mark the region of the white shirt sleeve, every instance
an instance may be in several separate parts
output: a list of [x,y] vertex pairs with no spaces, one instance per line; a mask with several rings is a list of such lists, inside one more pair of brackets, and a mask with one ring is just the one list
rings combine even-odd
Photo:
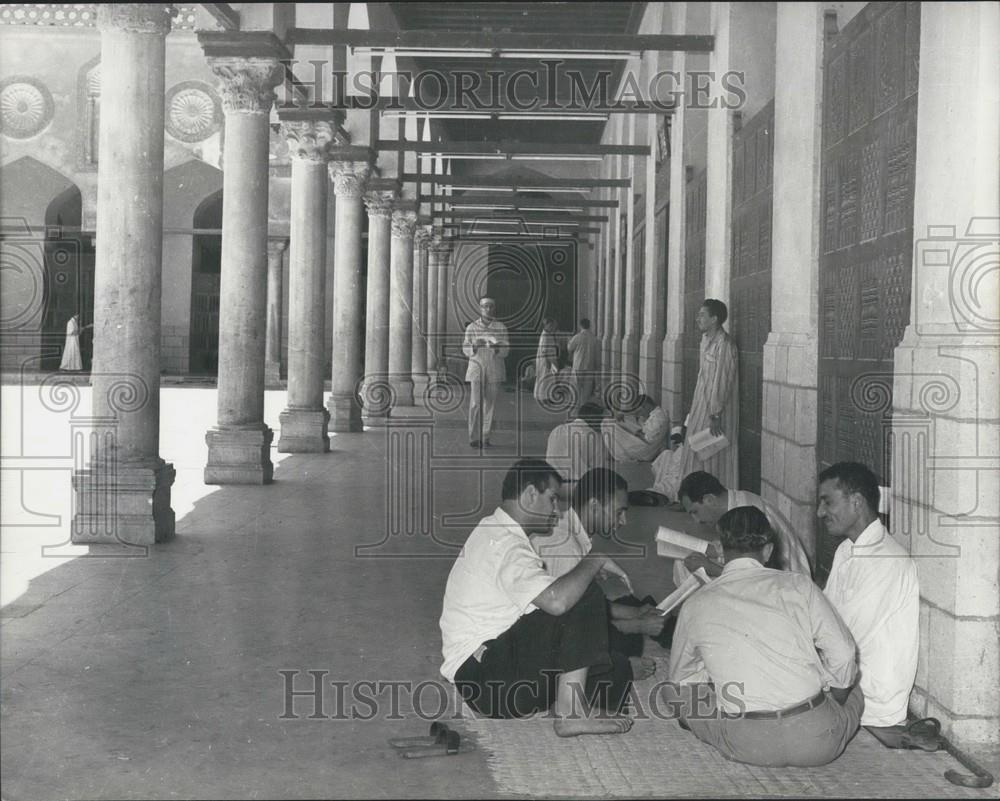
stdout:
[[531,547],[528,542],[506,550],[501,560],[497,575],[497,584],[504,593],[523,613],[529,611],[534,599],[558,579],[546,572],[542,560]]

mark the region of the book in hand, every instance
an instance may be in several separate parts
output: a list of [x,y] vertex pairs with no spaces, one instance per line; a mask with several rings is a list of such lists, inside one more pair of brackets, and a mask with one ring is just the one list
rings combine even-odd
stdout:
[[709,542],[676,530],[661,526],[657,529],[656,539],[658,556],[682,560],[692,553],[699,553],[706,556]]
[[709,428],[704,428],[688,438],[687,443],[700,459],[705,460],[713,456],[728,446],[729,442],[724,434],[716,435],[712,435]]
[[699,568],[690,575],[678,588],[664,599],[657,607],[661,615],[665,615],[677,607],[704,585],[712,581],[703,568]]

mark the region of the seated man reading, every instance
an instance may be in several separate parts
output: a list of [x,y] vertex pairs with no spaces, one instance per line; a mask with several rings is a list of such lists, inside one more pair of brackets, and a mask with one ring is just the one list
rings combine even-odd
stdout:
[[865,709],[861,724],[872,727],[890,727],[906,722],[909,696],[914,683],[918,656],[919,628],[919,591],[917,570],[907,551],[895,541],[878,518],[880,492],[877,478],[867,467],[858,463],[845,462],[832,465],[819,475],[817,513],[830,535],[845,538],[836,550],[825,589],[825,596],[839,613],[858,644]]
[[[558,516],[557,495],[562,479],[552,466],[540,459],[523,459],[513,465],[503,480],[501,505],[472,531],[448,576],[440,622],[443,655],[442,676],[455,683],[463,698],[477,713],[494,718],[521,717],[552,708],[558,736],[624,733],[633,721],[620,713],[633,676],[628,658],[609,649],[605,597],[593,579],[608,563],[608,557],[592,551],[567,573],[558,578],[547,572],[529,540],[529,535],[549,533]],[[589,698],[602,698],[607,712],[597,715]]]
[[707,710],[689,703],[681,714],[682,724],[730,760],[764,766],[819,766],[837,759],[857,731],[865,700],[858,686],[854,639],[836,612],[807,575],[765,568],[777,541],[764,513],[753,507],[739,507],[725,513],[718,521],[725,562],[722,574],[688,599],[680,610],[671,658],[670,680],[681,684],[681,699],[699,683],[713,685]]
[[576,482],[587,470],[598,467],[613,468],[612,456],[605,446],[600,427],[604,414],[602,407],[592,403],[586,403],[581,406],[576,419],[556,426],[550,433],[547,441],[546,460],[557,469],[568,482]]
[[617,462],[644,462],[653,461],[666,445],[669,431],[669,420],[665,412],[647,394],[639,395],[636,407],[630,413],[620,409],[614,417],[603,420],[601,426],[606,446]]
[[[628,504],[628,484],[617,472],[596,467],[586,472],[572,490],[569,507],[550,534],[537,534],[530,537],[531,544],[542,559],[548,572],[557,577],[564,575],[576,567],[592,550],[592,541],[595,535],[610,541],[621,526],[626,525]],[[648,597],[643,602],[634,596],[628,575],[615,561],[609,559],[600,574],[615,577],[622,586],[621,592],[607,594],[610,599],[608,610],[613,629],[610,633],[612,649],[631,657],[640,657],[643,651],[643,634],[658,635],[662,630],[666,619],[655,610],[656,601]],[[651,661],[639,663],[633,660],[633,671],[640,675],[655,668]]]

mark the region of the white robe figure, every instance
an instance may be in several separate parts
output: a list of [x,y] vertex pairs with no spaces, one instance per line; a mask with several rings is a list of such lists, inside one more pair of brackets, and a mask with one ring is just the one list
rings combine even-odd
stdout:
[[553,391],[558,373],[558,350],[555,339],[552,333],[543,330],[540,337],[535,360],[535,383],[533,395],[538,402],[544,407],[553,401]]
[[79,371],[83,369],[80,343],[80,334],[81,328],[79,324],[78,317],[75,315],[68,320],[66,327],[66,339],[59,369],[65,371]]

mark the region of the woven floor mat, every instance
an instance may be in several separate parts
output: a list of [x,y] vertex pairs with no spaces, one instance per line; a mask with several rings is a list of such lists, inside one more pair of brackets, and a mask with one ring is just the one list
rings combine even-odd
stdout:
[[[995,798],[995,789],[972,789],[952,785],[942,776],[949,767],[966,773],[965,768],[945,752],[892,751],[882,747],[872,735],[862,729],[838,760],[821,768],[764,768],[732,763],[669,720],[657,719],[647,708],[628,734],[561,739],[554,734],[551,716],[540,714],[528,719],[507,721],[467,718],[464,722],[487,754],[488,763],[499,792],[516,796],[547,797],[747,797],[838,797]],[[635,685],[639,698],[647,699],[657,676]],[[667,663],[657,658],[657,675],[666,677]]]

